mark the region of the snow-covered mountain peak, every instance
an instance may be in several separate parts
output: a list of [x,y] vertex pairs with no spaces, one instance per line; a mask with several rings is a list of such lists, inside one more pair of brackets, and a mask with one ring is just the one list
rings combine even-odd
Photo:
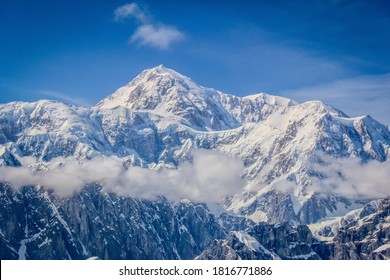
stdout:
[[151,86],[159,87],[163,86],[174,87],[174,86],[179,87],[183,87],[188,90],[193,89],[191,90],[201,89],[202,87],[195,83],[189,78],[171,69],[167,68],[162,65],[149,69],[147,69],[142,72],[134,79],[128,83],[128,86],[138,86],[147,84]]
[[183,75],[179,73],[172,69],[167,68],[165,67],[161,64],[162,65],[156,66],[156,67],[144,70],[139,76],[146,77],[144,76],[151,77],[155,77],[159,75],[162,76],[166,76],[172,79],[180,80],[188,82],[192,82],[190,78]]
[[207,90],[193,82],[191,79],[161,65],[150,69],[146,69],[126,85],[120,88],[108,97],[99,102],[97,106],[106,109],[122,106],[132,109],[139,110],[153,110],[170,101],[178,99],[197,99],[207,91]]
[[231,129],[236,128],[248,122],[257,122],[263,120],[275,110],[299,104],[290,99],[263,93],[248,96],[243,98],[228,94],[209,88],[204,87],[199,85],[187,77],[163,66],[159,65],[157,67],[145,70],[130,82],[116,91],[111,95],[97,104],[97,107],[103,109],[112,109],[120,106],[128,108],[134,111],[144,111],[166,117],[170,119],[191,127],[197,130],[205,130],[210,131]]
[[121,106],[128,108],[134,111],[144,111],[163,116],[198,130],[221,130],[234,128],[239,126],[240,124],[224,106],[223,102],[225,94],[213,89],[203,87],[195,83],[191,79],[161,65],[154,68],[145,70],[135,78],[131,82],[120,88],[111,95],[97,104],[97,107],[101,109],[111,109]]

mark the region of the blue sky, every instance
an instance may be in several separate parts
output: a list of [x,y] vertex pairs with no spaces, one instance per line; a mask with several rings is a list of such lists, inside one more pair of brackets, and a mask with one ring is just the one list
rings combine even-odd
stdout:
[[262,92],[289,97],[298,101],[321,100],[339,108],[352,116],[368,113],[390,126],[390,118],[386,108],[390,105],[390,3],[383,1],[304,0],[274,1],[162,1],[76,0],[43,1],[13,0],[0,3],[0,103],[18,100],[31,101],[42,99],[55,99],[81,105],[93,105],[133,78],[144,69],[162,64],[192,78],[196,83],[240,96]]

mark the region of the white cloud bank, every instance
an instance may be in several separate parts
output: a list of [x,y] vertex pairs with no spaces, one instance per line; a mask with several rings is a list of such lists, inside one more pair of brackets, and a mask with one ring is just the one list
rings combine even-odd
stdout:
[[96,157],[88,161],[81,163],[74,159],[64,158],[58,158],[50,161],[48,171],[32,171],[26,167],[0,167],[0,181],[7,182],[17,189],[27,185],[40,185],[53,190],[60,196],[68,196],[81,190],[83,186],[93,183],[99,183],[105,192],[113,192],[122,196],[128,196],[145,199],[153,199],[161,194],[173,202],[184,198],[199,202],[218,202],[227,195],[242,192],[245,183],[241,178],[244,168],[242,162],[219,152],[213,151],[195,150],[193,154],[193,163],[187,162],[180,165],[178,169],[163,169],[158,171],[137,167],[124,168],[120,159],[115,157]]
[[160,22],[153,22],[149,16],[139,7],[137,3],[129,3],[124,5],[117,8],[114,12],[114,17],[115,21],[120,22],[129,19],[136,19],[139,23],[139,25],[134,33],[130,38],[129,42],[138,43],[141,45],[145,45],[161,49],[168,49],[172,44],[176,42],[184,39],[184,34],[175,27],[159,23]]
[[362,164],[358,158],[340,158],[336,159],[326,155],[319,155],[322,164],[313,163],[311,168],[325,176],[322,180],[316,177],[311,177],[312,184],[311,187],[315,192],[334,194],[350,198],[377,198],[390,196],[390,161],[380,162],[374,160],[364,164]]

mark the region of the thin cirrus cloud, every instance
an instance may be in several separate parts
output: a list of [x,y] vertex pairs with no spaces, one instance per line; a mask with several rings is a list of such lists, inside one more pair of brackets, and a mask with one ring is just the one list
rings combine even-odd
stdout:
[[139,24],[137,28],[131,37],[129,42],[134,43],[138,43],[144,46],[148,46],[164,50],[169,48],[173,43],[183,40],[185,36],[182,32],[175,27],[163,24],[158,22],[154,22],[136,3],[129,3],[124,5],[117,8],[114,12],[114,19],[118,22],[122,22],[129,19],[133,19],[137,20]]

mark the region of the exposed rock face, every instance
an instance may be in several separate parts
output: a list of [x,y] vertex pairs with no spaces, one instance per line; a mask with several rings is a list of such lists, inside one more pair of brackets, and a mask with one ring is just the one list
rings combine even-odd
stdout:
[[308,226],[304,225],[292,226],[287,223],[275,225],[264,223],[259,223],[244,231],[231,231],[226,239],[216,240],[196,258],[205,260],[246,259],[316,259],[355,260],[360,259],[371,260],[376,259],[381,260],[390,258],[390,199],[383,199],[379,201],[368,203],[361,209],[353,211],[340,220],[340,227],[328,224],[315,233],[320,235],[325,232],[329,235],[336,228],[336,234],[327,241],[321,241],[313,236]]
[[[249,220],[224,214],[217,220],[204,204],[192,204],[186,199],[174,205],[162,197],[157,201],[145,201],[103,193],[98,186],[90,186],[69,198],[60,198],[42,188],[32,187],[25,187],[16,192],[9,186],[1,184],[0,225],[1,259],[83,259],[94,256],[104,259],[192,259],[198,255],[197,259],[390,259],[390,253],[390,199],[384,199],[377,203],[371,203],[340,220],[341,225],[336,234],[329,242],[320,241],[314,237],[308,227],[304,225],[293,226],[287,223],[274,225],[265,223],[255,224]],[[225,225],[232,230],[227,234],[220,224]]]
[[274,255],[273,255],[264,248],[254,248],[247,245],[239,240],[236,234],[244,234],[246,233],[235,232],[231,232],[226,240],[214,240],[208,248],[200,255],[195,259],[202,260],[258,260],[262,259],[266,260],[270,259],[274,259]]
[[102,193],[97,186],[86,187],[79,193],[69,198],[59,198],[43,189],[34,187],[26,187],[16,193],[9,186],[1,185],[1,194],[0,223],[2,251],[1,259],[25,258],[30,259],[84,259],[91,256],[97,256],[102,259],[192,259],[206,248],[212,240],[222,238],[227,235],[204,204],[193,204],[188,201],[183,201],[173,205],[163,198],[154,202],[122,197],[112,194]]
[[[82,246],[77,240],[74,232],[71,230],[63,219],[48,192],[42,189],[33,187],[24,187],[20,191],[16,192],[6,185],[0,184],[0,191],[3,195],[1,197],[1,207],[0,211],[1,219],[1,232],[9,247],[14,251],[18,253],[16,256],[20,259],[83,259]],[[15,255],[8,255],[7,257],[14,258]]]
[[373,214],[371,209],[363,209],[359,218],[350,222],[346,221],[344,226],[340,227],[339,232],[333,240],[334,244],[334,259],[390,259],[390,199],[384,199],[379,204],[378,208]]
[[256,223],[250,219],[244,217],[230,214],[223,212],[225,213],[221,213],[218,217],[218,221],[219,223],[225,230],[230,231],[246,231],[252,228]]
[[[196,259],[237,259],[250,260],[273,259],[320,259],[320,256],[310,247],[315,243],[319,242],[312,237],[311,233],[307,226],[301,225],[296,228],[287,223],[277,225],[273,225],[264,223],[256,224],[249,232],[238,231],[234,231],[229,234],[228,238],[224,240],[215,241]],[[227,256],[219,253],[228,252]]]

